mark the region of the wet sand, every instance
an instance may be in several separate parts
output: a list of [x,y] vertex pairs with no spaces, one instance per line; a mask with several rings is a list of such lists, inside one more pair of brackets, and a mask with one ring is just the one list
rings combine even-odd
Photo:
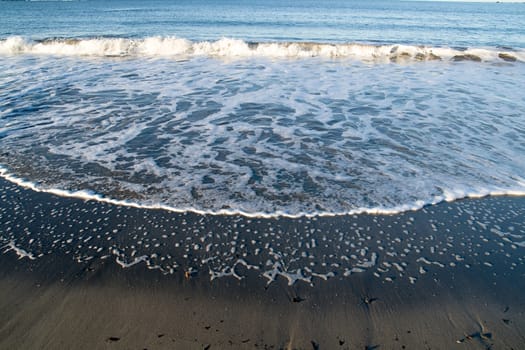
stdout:
[[310,219],[249,219],[240,217],[206,216],[119,207],[29,191],[0,180],[0,349],[225,349],[523,349],[525,342],[525,247],[525,197],[486,198],[444,203],[418,211],[386,216],[365,215]]

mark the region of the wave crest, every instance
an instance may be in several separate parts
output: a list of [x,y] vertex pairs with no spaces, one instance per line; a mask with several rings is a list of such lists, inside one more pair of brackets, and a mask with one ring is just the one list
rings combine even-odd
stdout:
[[248,42],[237,39],[225,38],[215,41],[205,41],[193,42],[187,39],[174,37],[150,37],[142,39],[111,38],[71,39],[66,38],[48,39],[37,41],[30,41],[18,36],[0,40],[0,54],[5,55],[33,54],[44,55],[69,56],[118,57],[175,57],[180,56],[193,57],[198,56],[231,57],[307,58],[312,57],[335,58],[346,58],[364,61],[375,61],[392,62],[441,60],[446,61],[490,61],[525,62],[525,50],[499,50],[495,48],[480,48],[458,49],[443,47],[416,46],[399,44],[389,45],[377,45],[357,43],[344,43],[340,44],[307,42]]

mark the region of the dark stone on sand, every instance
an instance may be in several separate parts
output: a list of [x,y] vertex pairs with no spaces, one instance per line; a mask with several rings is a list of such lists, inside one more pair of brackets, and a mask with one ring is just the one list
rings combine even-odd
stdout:
[[480,340],[478,341],[484,342],[492,339],[492,333],[489,332],[485,333],[480,332],[477,332],[467,335],[463,338],[457,341],[457,343],[462,343],[466,341],[471,341],[475,339]]
[[364,297],[363,296],[362,301],[365,305],[370,305],[376,301],[378,300],[378,298],[374,298]]
[[118,337],[111,337],[107,338],[107,341],[110,342],[116,342],[120,340],[120,338]]
[[501,59],[508,62],[513,62],[517,61],[517,59],[516,57],[511,55],[507,53],[499,53],[498,56]]
[[319,350],[319,344],[316,342],[312,340],[311,343],[314,350]]

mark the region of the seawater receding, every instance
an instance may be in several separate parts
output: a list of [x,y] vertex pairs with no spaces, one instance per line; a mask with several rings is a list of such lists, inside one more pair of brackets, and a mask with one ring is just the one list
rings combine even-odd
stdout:
[[36,183],[21,178],[9,172],[4,166],[0,165],[0,177],[21,187],[37,192],[47,193],[61,197],[81,199],[88,201],[95,201],[108,204],[150,210],[162,210],[177,213],[190,213],[200,215],[225,216],[242,216],[248,218],[287,218],[291,219],[304,218],[327,217],[343,216],[364,214],[387,215],[397,214],[409,211],[416,211],[428,206],[434,205],[444,201],[449,202],[467,198],[481,198],[491,196],[525,196],[525,191],[512,190],[475,193],[450,193],[445,197],[439,196],[428,202],[420,201],[411,205],[407,204],[389,208],[361,208],[346,212],[309,212],[293,214],[278,211],[273,213],[255,212],[246,212],[238,210],[202,210],[194,208],[178,208],[160,203],[156,204],[150,204],[137,202],[130,200],[117,199],[98,194],[90,189],[73,191],[55,188],[48,188],[41,186]]
[[16,55],[0,60],[0,136],[2,144],[0,162],[14,174],[49,188],[73,191],[86,189],[113,199],[121,198],[151,206],[161,203],[167,207],[209,213],[278,214],[294,217],[310,214],[349,214],[363,212],[397,212],[447,200],[480,195],[520,193],[525,192],[525,164],[520,160],[525,153],[523,109],[523,95],[515,86],[525,79],[525,65],[447,64],[428,62],[415,65],[381,65],[316,58],[301,60],[273,60],[265,58],[251,58],[230,62],[204,57],[178,61],[169,59],[153,60],[144,57],[116,60],[53,56]]
[[234,278],[241,280],[249,276],[258,276],[269,284],[281,278],[290,285],[297,283],[315,284],[333,278],[351,278],[364,273],[385,283],[414,283],[423,278],[431,278],[440,271],[459,269],[481,268],[491,274],[505,274],[507,270],[522,269],[525,262],[525,234],[523,197],[491,197],[475,200],[466,200],[429,206],[417,211],[386,215],[362,214],[330,217],[272,218],[253,218],[237,215],[204,215],[188,212],[176,213],[163,210],[121,206],[108,203],[60,197],[52,194],[32,191],[2,180],[2,192],[0,196],[0,217],[3,227],[0,238],[3,253],[15,252],[19,257],[39,258],[55,254],[68,257],[80,264],[95,264],[99,260],[112,260],[123,268],[143,267],[167,274],[178,274],[190,278]]
[[33,54],[38,55],[106,57],[171,57],[180,58],[209,56],[213,57],[230,58],[264,57],[271,58],[309,58],[316,57],[358,60],[368,62],[400,62],[437,61],[507,62],[525,62],[525,50],[508,50],[504,51],[493,48],[476,48],[458,49],[446,47],[436,47],[420,45],[390,44],[378,45],[363,43],[329,43],[300,41],[296,42],[249,42],[238,39],[224,38],[214,41],[191,41],[185,38],[171,37],[123,38],[51,38],[35,41],[28,40],[19,36],[13,36],[0,40],[0,54],[7,55]]

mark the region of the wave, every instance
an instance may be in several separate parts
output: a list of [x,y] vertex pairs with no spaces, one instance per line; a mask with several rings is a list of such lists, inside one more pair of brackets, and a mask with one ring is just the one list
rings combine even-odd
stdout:
[[264,218],[268,219],[281,217],[294,219],[306,217],[308,218],[317,217],[333,217],[338,216],[367,214],[372,215],[392,215],[410,211],[415,211],[427,206],[434,205],[444,202],[452,202],[457,200],[469,198],[472,199],[481,198],[489,196],[525,196],[525,191],[521,190],[501,190],[470,192],[460,190],[454,191],[445,191],[444,196],[436,196],[428,201],[419,200],[414,203],[395,206],[390,208],[384,207],[360,208],[345,212],[315,212],[291,214],[285,212],[279,211],[273,213],[257,212],[247,212],[240,210],[202,210],[194,208],[179,208],[159,203],[150,204],[106,197],[102,195],[89,190],[81,190],[73,191],[56,188],[46,188],[34,182],[23,179],[11,173],[4,167],[0,165],[0,177],[20,187],[31,190],[35,192],[47,193],[61,197],[81,199],[88,201],[96,201],[107,204],[150,210],[163,210],[178,213],[192,213],[200,215],[209,215],[218,216],[222,215],[233,216],[242,216],[250,218]]
[[55,38],[36,41],[31,41],[19,36],[15,36],[0,40],[0,55],[18,55],[25,54],[69,56],[118,57],[175,57],[180,56],[187,57],[206,56],[231,58],[240,57],[300,58],[318,57],[329,58],[346,58],[364,61],[404,62],[409,61],[425,61],[440,60],[445,61],[504,62],[525,62],[525,49],[516,50],[505,48],[470,48],[462,49],[443,47],[418,46],[397,44],[385,45],[378,45],[358,43],[344,43],[340,44],[308,42],[248,42],[237,39],[225,38],[215,41],[202,41],[194,42],[187,39],[174,37],[150,37],[142,39],[118,38],[94,38],[86,39],[64,38]]

